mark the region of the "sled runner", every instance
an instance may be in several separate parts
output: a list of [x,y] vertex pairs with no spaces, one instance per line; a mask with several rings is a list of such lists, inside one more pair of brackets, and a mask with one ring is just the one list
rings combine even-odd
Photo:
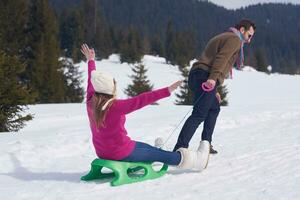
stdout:
[[[116,186],[126,184],[137,182],[158,178],[164,175],[167,171],[168,165],[164,164],[159,171],[154,170],[152,164],[154,163],[134,162],[117,161],[111,160],[107,160],[96,158],[91,164],[91,168],[90,172],[86,175],[81,177],[81,180],[87,181],[115,177],[111,182],[111,186]],[[106,173],[102,172],[102,168],[108,168],[114,172]]]

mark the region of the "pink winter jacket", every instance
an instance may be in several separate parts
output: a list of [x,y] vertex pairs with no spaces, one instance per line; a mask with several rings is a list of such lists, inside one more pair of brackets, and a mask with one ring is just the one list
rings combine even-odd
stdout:
[[121,160],[130,155],[133,150],[135,146],[135,142],[131,138],[127,136],[127,132],[124,126],[126,119],[125,115],[139,109],[156,101],[163,98],[170,96],[168,88],[159,89],[154,91],[144,93],[132,98],[121,100],[116,99],[109,109],[104,122],[105,127],[97,128],[93,115],[92,104],[91,100],[95,92],[93,87],[91,83],[91,71],[95,70],[95,63],[92,59],[88,63],[88,75],[87,98],[87,111],[89,119],[92,135],[92,139],[95,150],[98,157],[105,159],[117,160]]

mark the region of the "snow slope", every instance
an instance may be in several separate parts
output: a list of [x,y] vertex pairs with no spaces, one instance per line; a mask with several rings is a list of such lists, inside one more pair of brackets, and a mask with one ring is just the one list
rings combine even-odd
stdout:
[[300,1],[298,0],[225,0],[227,1],[221,0],[208,0],[211,2],[217,5],[222,6],[228,9],[238,9],[242,7],[244,7],[261,3],[289,3],[293,4],[298,5],[300,4]]
[[[91,142],[89,127],[84,104],[47,104],[30,106],[29,112],[33,113],[36,117],[23,129],[17,133],[0,133],[0,199],[11,200],[58,199],[62,200],[73,199],[79,200],[94,199],[196,199],[252,199],[286,199],[293,200],[300,199],[299,187],[300,183],[300,95],[299,90],[300,76],[278,75],[279,74],[268,75],[250,70],[248,71],[234,71],[234,80],[225,80],[229,90],[229,106],[222,108],[215,131],[213,145],[220,153],[211,157],[208,169],[200,173],[171,167],[166,175],[159,179],[117,187],[110,187],[109,180],[88,183],[80,181],[80,177],[89,170],[90,162],[96,157]],[[190,111],[191,106],[177,106],[172,103],[175,98],[174,93],[171,98],[160,101],[158,106],[150,106],[129,115],[127,119],[127,128],[130,135],[133,139],[151,143],[159,136],[166,139],[186,113]],[[149,70],[148,76],[154,84],[156,88],[166,86],[181,77],[175,66],[167,65],[163,58],[145,56],[144,62]],[[120,64],[116,55],[112,55],[109,59],[97,63],[97,67],[113,74],[118,82],[119,97],[126,97],[122,92],[130,81],[128,77],[131,73],[130,68],[127,64]],[[201,129],[200,127],[191,141],[190,148],[195,150],[200,139]],[[171,137],[166,145],[166,149],[172,149],[181,127]],[[86,71],[86,63],[80,63],[82,70]]]

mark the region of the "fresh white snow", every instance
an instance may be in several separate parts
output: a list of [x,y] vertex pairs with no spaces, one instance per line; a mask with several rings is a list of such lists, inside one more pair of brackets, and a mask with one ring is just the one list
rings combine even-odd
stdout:
[[[109,180],[94,182],[81,182],[79,178],[90,170],[90,162],[96,157],[91,141],[89,126],[84,103],[72,104],[46,104],[30,106],[28,112],[33,113],[35,117],[26,127],[17,133],[0,133],[0,199],[11,200],[59,199],[64,200],[71,199],[75,200],[98,199],[195,199],[248,199],[293,200],[300,199],[300,122],[300,94],[299,90],[300,76],[283,75],[275,74],[269,75],[247,68],[243,71],[234,71],[234,80],[226,80],[229,92],[229,107],[223,107],[215,129],[213,145],[220,153],[210,157],[210,161],[207,169],[200,173],[171,167],[166,175],[158,179],[115,187],[109,186]],[[160,136],[166,139],[183,117],[192,108],[188,106],[177,106],[172,103],[176,98],[174,94],[170,98],[160,101],[158,105],[149,106],[129,115],[127,119],[127,125],[128,133],[133,139],[153,144],[155,139]],[[156,88],[167,86],[181,77],[176,67],[166,64],[164,58],[145,56],[143,61],[148,69],[148,76]],[[97,68],[110,73],[115,77],[118,83],[119,97],[125,98],[124,89],[130,81],[129,76],[131,72],[129,64],[120,64],[117,55],[113,55],[108,59],[97,63]],[[165,145],[168,150],[172,149],[181,128],[182,123]],[[196,149],[203,128],[199,127],[190,144],[190,149]],[[84,80],[86,80],[86,63],[80,63],[81,69],[85,72]]]
[[228,9],[238,9],[244,7],[261,3],[261,4],[266,3],[283,3],[285,4],[290,3],[295,5],[299,5],[300,3],[300,1],[298,0],[225,0],[208,0],[211,2],[217,5],[222,6]]

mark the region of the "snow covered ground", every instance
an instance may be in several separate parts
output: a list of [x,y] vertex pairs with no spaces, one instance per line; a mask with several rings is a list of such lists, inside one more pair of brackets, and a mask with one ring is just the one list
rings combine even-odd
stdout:
[[[300,199],[300,95],[299,90],[300,76],[278,75],[279,74],[268,75],[250,70],[246,71],[234,71],[234,80],[225,80],[229,90],[229,106],[222,108],[215,131],[213,145],[220,153],[211,157],[208,168],[201,173],[185,170],[181,170],[171,167],[166,175],[158,179],[116,187],[110,187],[109,180],[88,183],[80,181],[80,177],[89,170],[91,161],[96,157],[91,142],[89,127],[84,104],[49,104],[30,106],[29,112],[33,113],[36,117],[23,129],[17,133],[0,133],[0,199],[11,200],[59,199],[64,200],[70,199],[74,200],[99,199],[205,199],[248,199],[293,200]],[[190,110],[191,106],[177,106],[172,103],[175,99],[174,93],[171,98],[160,101],[158,106],[153,105],[129,115],[127,119],[127,128],[130,135],[133,139],[153,143],[156,137],[161,136],[166,139],[185,114]],[[145,56],[144,62],[149,70],[148,75],[156,88],[166,86],[181,77],[176,67],[166,64],[163,58]],[[113,74],[118,81],[119,97],[125,97],[123,90],[131,80],[127,76],[131,74],[130,67],[126,64],[119,64],[117,55],[112,55],[110,59],[97,62],[97,67]],[[166,149],[172,149],[180,130],[181,125],[166,144]],[[200,127],[191,142],[190,148],[195,149],[200,139],[201,129]],[[86,71],[86,63],[80,63],[81,68]]]
[[270,3],[285,3],[285,4],[289,3],[293,4],[298,5],[300,4],[300,1],[298,0],[225,0],[227,1],[221,0],[208,0],[211,2],[217,5],[222,6],[228,9],[237,9],[248,6],[257,4]]

